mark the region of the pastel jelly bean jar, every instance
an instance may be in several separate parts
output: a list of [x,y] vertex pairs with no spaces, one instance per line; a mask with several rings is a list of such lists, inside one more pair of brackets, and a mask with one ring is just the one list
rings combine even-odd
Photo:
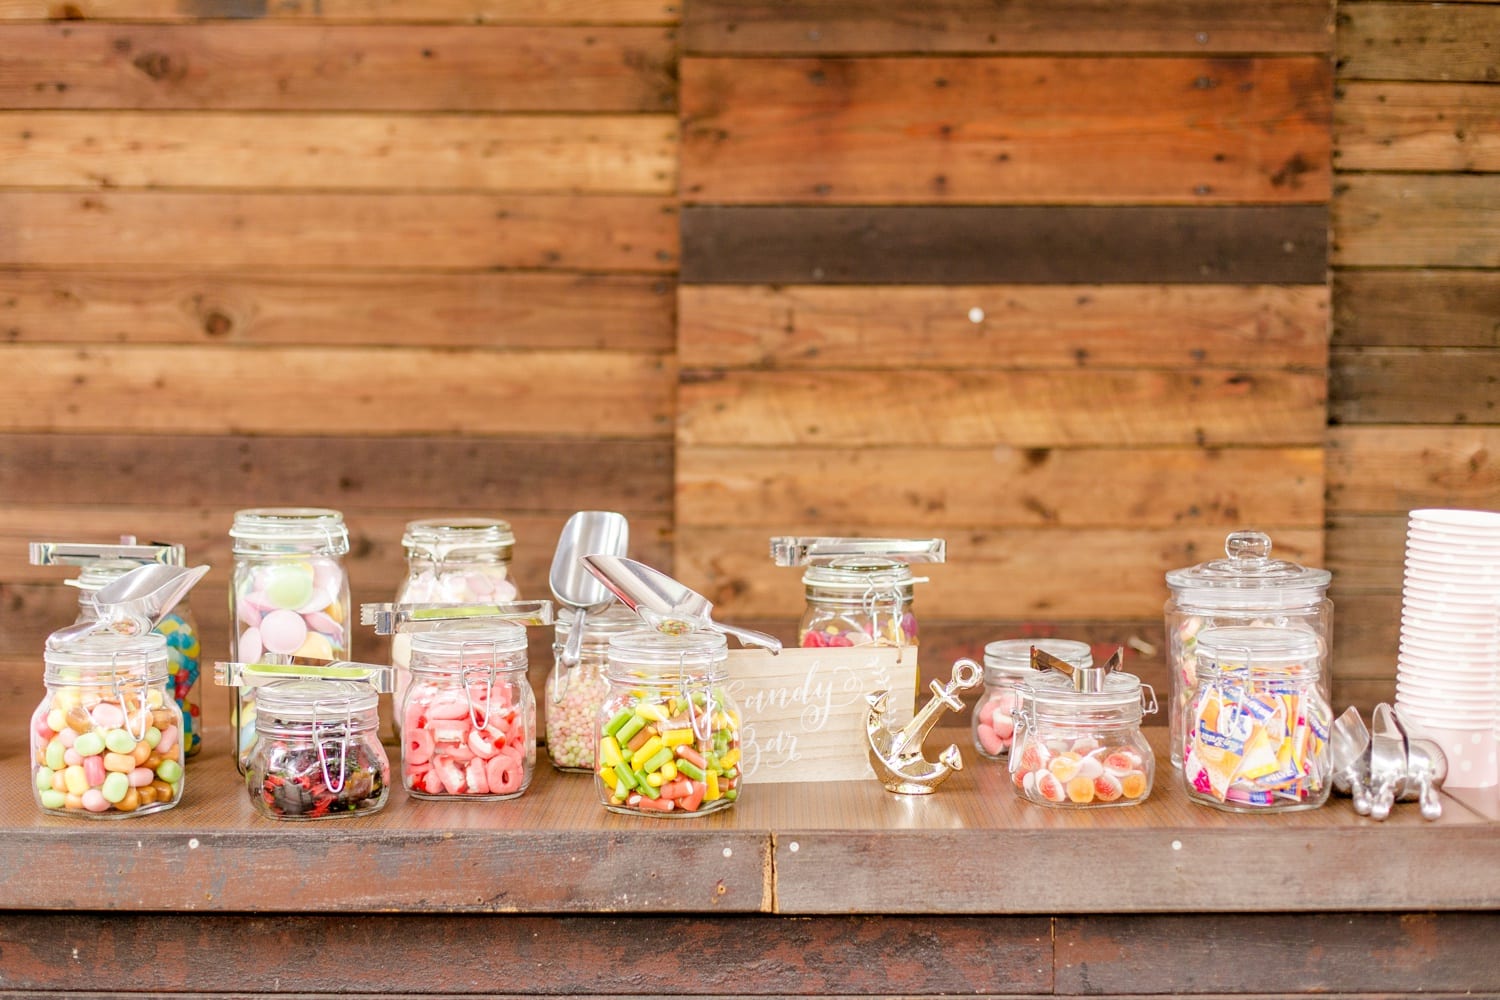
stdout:
[[[518,600],[518,591],[510,573],[515,537],[508,521],[492,518],[430,518],[407,522],[401,541],[407,559],[407,573],[397,591],[395,603],[492,604]],[[393,701],[399,706],[410,678],[405,669],[410,661],[411,636],[400,632],[392,638],[392,662],[397,668]],[[402,719],[397,711],[394,729],[401,732]]]
[[1062,675],[1039,672],[1022,686],[1014,743],[1009,756],[1009,771],[1019,795],[1033,803],[1064,808],[1093,808],[1140,804],[1152,791],[1155,755],[1141,730],[1142,714],[1157,711],[1154,693],[1135,676],[1124,672],[1107,673],[1098,691],[1080,691]]
[[389,792],[389,759],[378,737],[378,695],[368,683],[322,679],[284,679],[257,688],[256,737],[248,760],[246,781],[252,803],[260,814],[271,819],[302,821],[372,813],[384,806]]
[[995,760],[1003,759],[1008,755],[1014,739],[1015,717],[1019,707],[1020,687],[1038,674],[1031,666],[1031,650],[1034,646],[1079,668],[1091,667],[1093,662],[1090,645],[1072,640],[1051,638],[1029,639],[1020,638],[994,641],[985,646],[983,675],[984,689],[972,713],[971,726],[975,748],[981,756]]
[[30,737],[33,789],[38,804],[46,813],[114,819],[165,810],[180,802],[184,781],[185,750],[182,738],[182,715],[169,691],[167,639],[146,630],[150,623],[140,622],[140,634],[127,635],[107,630],[94,631],[51,646],[44,653],[46,694],[31,718]]
[[1226,811],[1273,812],[1314,808],[1326,802],[1332,785],[1329,739],[1333,713],[1320,685],[1320,647],[1317,637],[1306,629],[1242,626],[1207,629],[1197,634],[1195,681],[1183,706],[1181,724],[1186,736],[1182,779],[1191,800]]
[[[1166,582],[1172,593],[1164,608],[1169,682],[1170,757],[1174,767],[1181,767],[1184,750],[1183,713],[1196,681],[1196,637],[1207,627],[1260,626],[1300,629],[1316,637],[1320,654],[1325,660],[1331,651],[1333,604],[1326,596],[1332,573],[1273,558],[1271,537],[1259,531],[1237,531],[1226,536],[1225,557],[1166,573]],[[1331,694],[1329,678],[1323,675],[1318,683],[1326,700]]]
[[416,798],[493,800],[514,798],[527,791],[535,766],[536,705],[527,676],[527,641],[525,628],[515,623],[474,621],[411,636],[410,682],[400,704],[403,785]]
[[730,806],[738,799],[741,781],[741,716],[727,689],[727,646],[723,635],[705,630],[673,635],[649,629],[638,629],[611,637],[607,673],[610,688],[599,713],[596,785],[602,802],[610,811],[637,815],[679,817],[704,815]]
[[907,646],[918,644],[918,626],[913,610],[915,580],[910,566],[899,560],[875,556],[848,556],[808,565],[803,576],[806,606],[798,629],[799,645],[806,647],[872,645]]
[[546,745],[551,764],[561,771],[593,772],[596,746],[596,721],[608,690],[607,671],[610,641],[614,636],[641,628],[641,619],[622,605],[614,604],[602,611],[585,616],[578,663],[570,667],[563,665],[562,652],[576,615],[575,609],[564,607],[557,611],[552,667],[546,680],[544,700]]
[[[234,623],[230,659],[240,662],[288,663],[293,655],[322,660],[350,659],[351,596],[342,558],[349,550],[349,535],[341,512],[320,508],[265,508],[237,511],[230,530],[234,560],[230,594],[230,615]],[[259,688],[247,687],[231,689],[231,723],[238,742],[238,765],[244,773],[255,730],[255,701]]]

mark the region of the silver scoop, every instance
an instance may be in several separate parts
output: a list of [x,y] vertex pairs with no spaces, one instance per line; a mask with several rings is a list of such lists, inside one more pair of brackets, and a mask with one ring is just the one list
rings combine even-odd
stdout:
[[[566,669],[578,664],[587,615],[603,612],[615,599],[615,595],[583,566],[579,557],[591,555],[624,556],[628,550],[628,522],[624,515],[609,511],[579,511],[570,517],[561,532],[549,575],[549,583],[553,595],[559,604],[574,609],[575,613],[560,659],[560,666]],[[560,702],[567,685],[567,675],[559,676],[554,697]]]
[[1369,733],[1357,708],[1350,706],[1333,722],[1330,749],[1333,767],[1332,782],[1335,791],[1353,797],[1355,811],[1361,815],[1368,815],[1370,810],[1368,782],[1369,775],[1371,742]]
[[596,577],[628,607],[650,625],[663,631],[679,633],[697,629],[704,629],[736,637],[742,644],[759,646],[778,654],[783,644],[773,636],[757,631],[724,624],[711,619],[713,605],[704,597],[668,575],[635,560],[614,555],[584,555],[581,560],[590,572]]
[[99,620],[78,624],[55,632],[47,639],[47,646],[54,649],[76,637],[103,628],[130,634],[144,633],[156,627],[187,594],[209,571],[210,566],[182,567],[160,564],[150,564],[137,567],[101,588],[92,597]]

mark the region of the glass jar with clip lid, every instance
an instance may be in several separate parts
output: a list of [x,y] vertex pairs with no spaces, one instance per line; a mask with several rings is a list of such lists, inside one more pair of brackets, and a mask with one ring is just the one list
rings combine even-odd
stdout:
[[570,667],[564,663],[563,650],[577,613],[573,608],[560,608],[556,616],[556,636],[553,648],[554,662],[546,680],[546,745],[552,765],[562,771],[593,772],[595,764],[597,715],[608,692],[607,673],[611,640],[614,636],[641,628],[641,618],[622,605],[614,604],[602,611],[587,615],[580,642],[578,662]]
[[830,647],[863,645],[912,646],[918,644],[918,625],[913,609],[914,585],[926,580],[913,575],[910,563],[942,563],[945,559],[945,542],[941,539],[904,539],[784,536],[771,538],[771,555],[777,566],[803,566],[806,606],[798,630],[798,645],[805,647]]
[[1030,653],[1035,647],[1080,669],[1093,667],[1091,647],[1086,643],[1069,639],[1043,638],[1033,640],[1020,638],[994,641],[985,645],[983,673],[984,690],[972,713],[971,724],[974,745],[981,756],[994,760],[1004,759],[1009,752],[1015,735],[1015,718],[1019,708],[1021,687],[1036,676]]

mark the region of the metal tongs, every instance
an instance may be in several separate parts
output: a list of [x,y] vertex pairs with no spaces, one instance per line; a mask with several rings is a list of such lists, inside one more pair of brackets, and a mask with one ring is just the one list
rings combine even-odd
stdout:
[[549,600],[534,600],[492,604],[397,603],[367,603],[360,606],[360,624],[374,627],[375,634],[382,636],[431,631],[448,627],[448,622],[493,619],[513,622],[529,626],[545,626],[553,623],[553,602]]
[[770,539],[770,550],[773,561],[777,566],[788,567],[824,563],[839,558],[865,556],[885,558],[904,563],[945,563],[946,548],[944,539],[902,539],[859,537],[799,536],[778,536]]
[[758,631],[725,624],[712,619],[713,605],[704,597],[673,578],[643,563],[621,556],[593,554],[580,557],[588,570],[625,604],[651,626],[668,634],[680,634],[696,630],[707,630],[734,636],[743,644],[759,646],[777,654],[782,648],[782,643],[775,637]]
[[1447,774],[1447,757],[1436,742],[1427,738],[1394,706],[1383,702],[1374,708],[1371,729],[1367,731],[1357,709],[1351,706],[1333,724],[1332,754],[1334,790],[1352,796],[1356,813],[1384,821],[1396,801],[1418,801],[1423,818],[1435,821],[1442,813],[1438,792]]
[[251,688],[290,678],[296,679],[352,681],[367,683],[378,693],[391,693],[393,689],[394,669],[388,665],[347,661],[325,661],[312,658],[292,656],[292,663],[248,663],[229,661],[217,661],[214,666],[214,681],[220,686]]
[[1041,671],[1052,670],[1070,678],[1076,691],[1090,693],[1103,692],[1106,677],[1112,672],[1119,670],[1123,663],[1123,647],[1119,648],[1102,664],[1085,667],[1078,667],[1033,645],[1030,652],[1032,668]]

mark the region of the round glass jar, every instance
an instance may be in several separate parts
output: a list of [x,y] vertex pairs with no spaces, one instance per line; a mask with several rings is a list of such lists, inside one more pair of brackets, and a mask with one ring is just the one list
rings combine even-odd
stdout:
[[536,706],[527,675],[528,662],[526,628],[507,621],[464,623],[411,636],[410,683],[400,703],[403,787],[417,798],[498,800],[519,797],[529,786],[535,767]]
[[1154,754],[1140,729],[1143,713],[1156,711],[1155,695],[1132,674],[1117,672],[1106,675],[1100,692],[1077,691],[1070,680],[1055,674],[1041,674],[1022,686],[1014,744],[1009,757],[1009,770],[1019,794],[1031,802],[1064,808],[1093,808],[1139,804],[1150,794],[1154,775]]
[[249,756],[246,781],[256,811],[271,819],[302,821],[372,813],[385,805],[389,790],[389,760],[378,738],[378,696],[370,685],[354,681],[289,679],[272,682],[257,688],[256,738]]
[[48,648],[44,655],[46,693],[30,720],[30,738],[33,793],[44,813],[114,819],[171,809],[180,800],[184,781],[185,750],[182,740],[182,715],[167,688],[169,656],[165,637],[151,632],[129,635],[99,630]]
[[544,697],[546,721],[545,732],[548,754],[553,767],[565,771],[594,772],[598,717],[608,689],[609,642],[614,636],[641,628],[641,618],[622,605],[614,604],[602,612],[586,615],[578,663],[569,669],[561,665],[561,654],[576,614],[573,608],[562,607],[557,613],[552,667],[546,681]]
[[[1263,532],[1237,531],[1227,535],[1224,558],[1168,572],[1165,579],[1172,593],[1164,608],[1169,684],[1170,758],[1174,767],[1182,767],[1185,733],[1182,726],[1186,704],[1196,680],[1196,637],[1207,628],[1254,626],[1301,629],[1317,637],[1320,658],[1326,662],[1331,652],[1333,603],[1326,596],[1331,575],[1327,570],[1307,568],[1295,563],[1271,558],[1272,540]],[[1331,699],[1331,680],[1325,672],[1318,681],[1325,699]]]
[[828,647],[864,645],[913,646],[918,644],[918,626],[913,611],[914,579],[910,566],[898,560],[869,556],[850,556],[808,566],[802,579],[805,588],[806,606],[798,631],[798,644],[804,647]]
[[611,637],[607,673],[609,688],[599,714],[599,742],[596,784],[602,803],[612,812],[654,816],[699,816],[731,806],[739,796],[741,744],[740,715],[727,690],[727,644],[722,634],[700,631],[673,636],[646,628]]
[[[201,669],[201,644],[196,619],[184,597],[153,629],[166,639],[168,659],[168,688],[182,715],[184,753],[191,758],[201,747],[202,707],[200,691]],[[96,621],[100,616],[92,598],[100,589],[143,564],[129,560],[99,560],[85,565],[77,579],[67,582],[80,590],[77,623]],[[182,565],[179,561],[168,565]]]
[[1329,740],[1333,712],[1320,687],[1320,643],[1307,629],[1241,626],[1208,629],[1197,633],[1195,680],[1182,711],[1182,727],[1186,734],[1183,781],[1191,800],[1228,811],[1269,812],[1314,808],[1326,802],[1332,785]]
[[[230,614],[234,624],[230,659],[240,662],[286,663],[293,655],[325,660],[350,659],[351,596],[342,558],[349,550],[349,536],[341,512],[320,508],[266,508],[237,511],[230,531],[234,561],[230,592]],[[255,732],[255,701],[259,688],[249,687],[231,690],[231,725],[237,737],[239,769],[244,773]]]
[[[408,522],[401,538],[409,569],[395,596],[395,603],[489,604],[516,601],[519,595],[510,573],[515,538],[509,522],[492,518],[433,518]],[[409,678],[405,668],[409,665],[411,636],[400,632],[392,638],[392,664],[397,667],[393,703],[400,706]],[[393,723],[399,735],[402,722],[399,710]]]
[[980,756],[994,760],[1005,759],[1013,743],[1016,713],[1019,707],[1021,685],[1037,677],[1037,671],[1031,667],[1030,650],[1035,647],[1082,669],[1093,665],[1091,647],[1085,642],[1057,638],[1025,639],[997,640],[986,645],[984,651],[983,692],[972,713],[971,726],[974,745]]

